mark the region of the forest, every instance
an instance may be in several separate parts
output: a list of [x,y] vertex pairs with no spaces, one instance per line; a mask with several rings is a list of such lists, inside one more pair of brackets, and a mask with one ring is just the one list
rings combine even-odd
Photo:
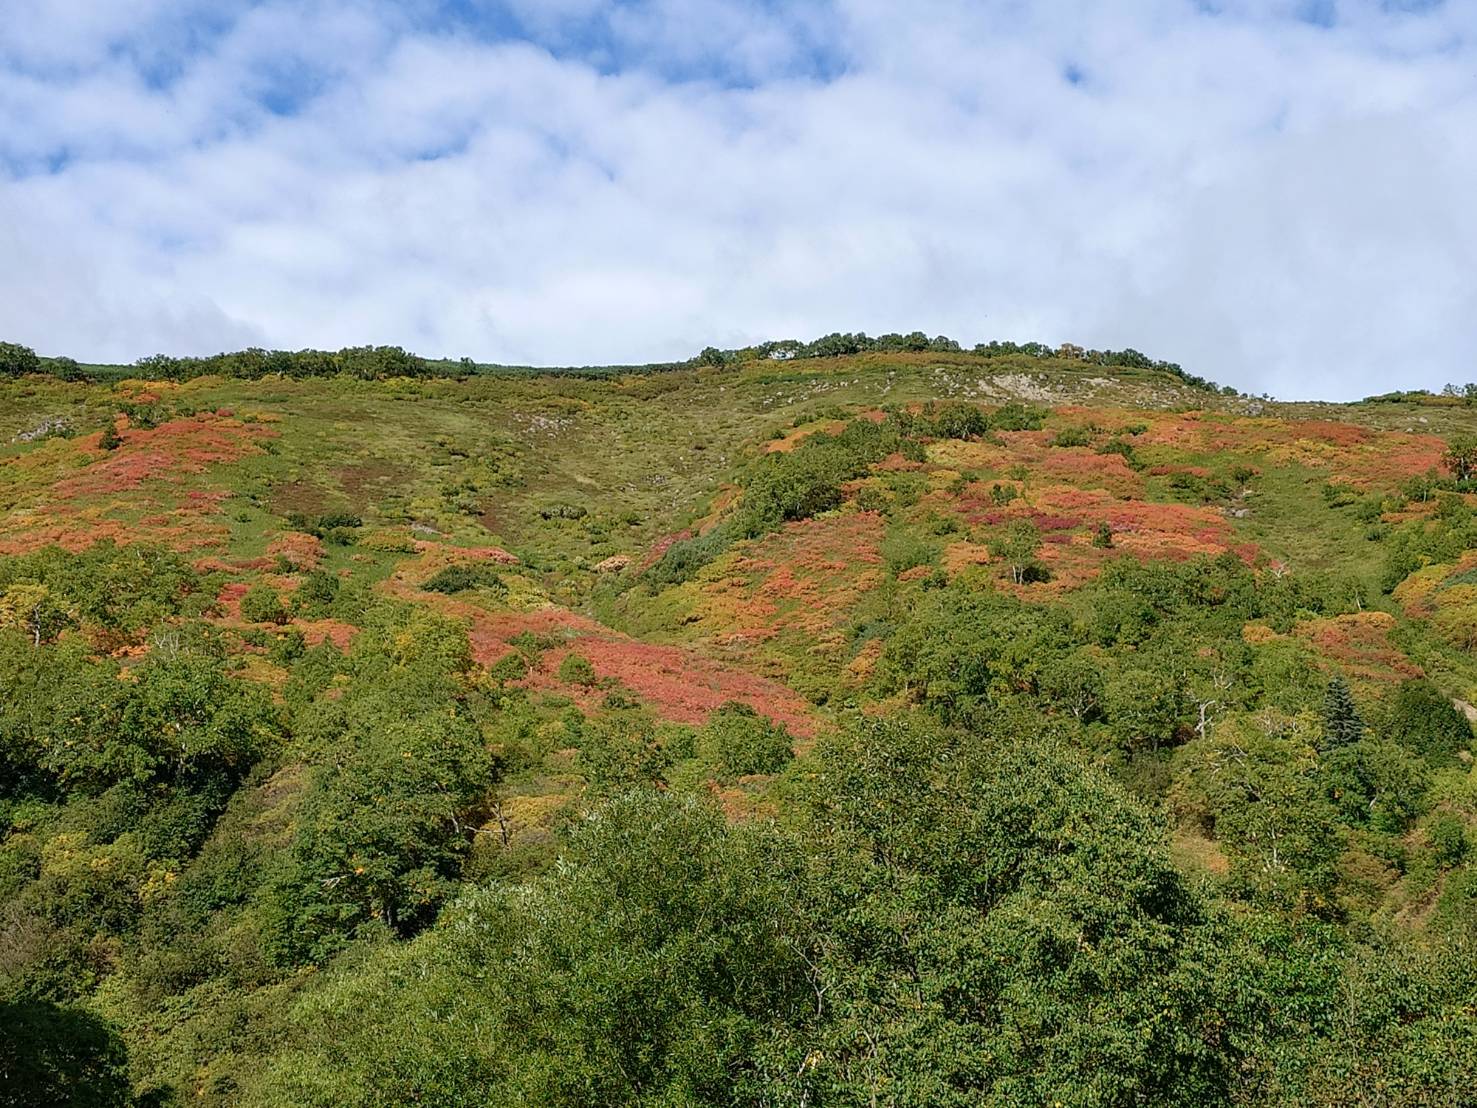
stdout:
[[1404,392],[1357,404],[1285,404],[1240,395],[1134,351],[956,342],[913,334],[715,350],[659,371],[501,375],[383,347],[143,361],[101,372],[0,345],[0,1105],[986,1106],[1271,1105],[1461,1106],[1477,1103],[1477,417],[1464,391]]

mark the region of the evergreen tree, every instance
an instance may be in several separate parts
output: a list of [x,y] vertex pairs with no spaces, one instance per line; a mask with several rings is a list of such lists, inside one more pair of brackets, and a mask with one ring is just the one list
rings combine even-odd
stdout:
[[1365,724],[1357,709],[1347,682],[1339,675],[1330,682],[1326,692],[1323,712],[1324,728],[1324,750],[1333,750],[1353,745],[1365,735]]

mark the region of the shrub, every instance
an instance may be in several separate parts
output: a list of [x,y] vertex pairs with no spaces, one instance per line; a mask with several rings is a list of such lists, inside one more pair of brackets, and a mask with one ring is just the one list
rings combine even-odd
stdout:
[[242,596],[240,609],[242,619],[249,622],[281,624],[286,622],[287,614],[276,591],[264,582],[257,582]]
[[1048,414],[1046,409],[1026,405],[1016,402],[1010,402],[994,412],[990,419],[990,425],[995,429],[1007,431],[1040,430]]
[[289,665],[303,655],[306,649],[306,642],[302,631],[296,628],[290,628],[274,638],[269,648],[268,658],[276,665]]
[[1086,427],[1074,426],[1059,430],[1054,437],[1052,442],[1052,446],[1065,448],[1084,447],[1091,445],[1092,439],[1091,433]]
[[539,516],[545,520],[576,520],[583,519],[588,513],[584,507],[578,505],[562,504],[558,504],[545,507],[539,510]]
[[1040,580],[1039,569],[1034,562],[1042,544],[1040,533],[1037,527],[1028,520],[1017,520],[1008,525],[1004,532],[995,536],[989,541],[988,548],[993,557],[1005,563],[1010,570],[1014,584],[1024,584],[1031,580]]
[[1472,740],[1472,728],[1466,717],[1429,680],[1417,678],[1403,682],[1397,689],[1389,710],[1388,737],[1434,764],[1442,764],[1450,761],[1469,748]]
[[434,574],[421,585],[423,590],[450,595],[474,589],[485,589],[499,596],[506,594],[508,588],[497,571],[488,566],[459,564],[445,567]]
[[1468,848],[1464,823],[1460,818],[1448,812],[1440,814],[1433,818],[1426,832],[1438,864],[1449,867],[1459,865],[1465,858]]
[[1004,506],[1020,496],[1018,489],[1012,485],[1003,485],[999,483],[992,484],[990,496],[992,503],[997,506]]
[[941,438],[966,440],[976,438],[987,433],[990,425],[985,413],[974,405],[956,401],[940,404],[933,413],[931,427],[933,434]]
[[293,604],[296,610],[306,615],[315,616],[325,615],[337,597],[340,586],[339,578],[327,571],[314,569],[305,575],[295,592],[293,598]]
[[909,531],[895,531],[883,540],[881,551],[888,572],[896,576],[919,566],[933,564],[940,554],[938,544]]
[[1145,468],[1145,463],[1139,459],[1132,444],[1120,438],[1114,438],[1098,448],[1097,453],[1101,455],[1108,455],[1115,454],[1121,456],[1129,467],[1136,470],[1141,470]]
[[593,686],[597,679],[592,663],[584,656],[575,652],[570,652],[562,659],[558,671],[558,677],[563,682],[588,687]]
[[732,777],[779,772],[793,757],[793,740],[788,730],[782,725],[773,723],[745,704],[730,701],[713,712],[698,736],[698,748],[718,764],[724,773]]

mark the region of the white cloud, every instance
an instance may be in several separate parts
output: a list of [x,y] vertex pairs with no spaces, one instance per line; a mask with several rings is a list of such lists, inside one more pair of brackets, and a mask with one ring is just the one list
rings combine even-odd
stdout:
[[[0,136],[0,243],[11,262],[0,281],[0,336],[84,358],[130,358],[159,349],[200,352],[252,343],[291,346],[395,341],[429,353],[543,363],[630,361],[686,356],[699,347],[843,329],[925,329],[970,341],[1001,336],[1136,347],[1253,391],[1346,396],[1470,377],[1477,334],[1477,216],[1465,195],[1477,174],[1477,6],[1451,5],[1409,15],[1345,1],[1328,29],[1294,18],[1305,5],[1226,1],[1215,16],[1174,0],[971,4],[933,0],[903,9],[877,0],[782,6],[730,1],[530,5],[520,26],[539,42],[495,41],[464,20],[438,23],[408,5],[256,4],[228,23],[197,26],[202,5],[150,3],[130,22],[74,5],[89,21],[75,37],[36,3],[0,33],[0,110],[19,123]],[[162,43],[142,62],[145,31]]]

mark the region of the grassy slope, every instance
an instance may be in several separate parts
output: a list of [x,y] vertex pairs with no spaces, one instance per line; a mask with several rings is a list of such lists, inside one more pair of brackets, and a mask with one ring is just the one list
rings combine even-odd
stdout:
[[[1098,517],[1121,519],[1127,546],[1149,558],[1234,548],[1250,559],[1356,576],[1373,598],[1379,551],[1350,512],[1328,507],[1324,485],[1385,488],[1431,464],[1439,436],[1477,425],[1473,410],[1453,405],[1281,405],[1196,392],[1154,373],[1109,374],[1064,362],[932,354],[871,356],[613,376],[485,374],[461,382],[231,381],[62,383],[36,378],[0,385],[0,538],[15,550],[52,539],[76,546],[102,534],[165,541],[211,559],[234,577],[236,594],[259,575],[286,591],[298,580],[290,566],[264,564],[280,547],[291,514],[356,513],[365,519],[359,545],[324,549],[325,567],[472,619],[481,660],[491,660],[514,633],[533,628],[595,643],[610,672],[645,663],[674,667],[718,665],[775,679],[813,694],[858,661],[857,626],[885,615],[908,590],[887,567],[909,543],[950,571],[992,575],[982,551],[997,518],[981,500],[989,484],[1018,478],[1026,497],[1014,509],[1061,528],[1044,551],[1058,580],[1030,594],[1050,601],[1097,572],[1086,534]],[[996,404],[1015,399],[1057,408],[1043,434],[1004,435],[1004,448],[943,443],[916,473],[879,473],[867,482],[916,501],[885,533],[844,513],[741,546],[692,581],[654,597],[625,575],[594,568],[617,554],[639,565],[662,539],[702,521],[750,458],[796,426],[876,407],[947,398]],[[520,560],[510,601],[439,600],[414,587],[460,547],[511,550]],[[1144,469],[1114,477],[1091,450],[1049,447],[1053,430],[1086,424],[1112,430],[1146,424],[1134,441]],[[225,413],[167,421],[156,431],[123,430],[124,444],[111,458],[97,449],[98,429],[123,402],[152,404],[162,413]],[[1181,469],[1226,478],[1239,463],[1258,474],[1230,503],[1201,504],[1169,484]],[[1410,646],[1473,698],[1477,693],[1467,662],[1424,634],[1412,633]],[[24,443],[13,438],[59,415],[70,421],[75,437]],[[637,640],[680,654],[619,655]],[[634,641],[588,622],[596,614]]]
[[[1054,579],[1015,590],[1031,602],[1072,605],[1107,558],[1133,553],[1155,559],[1232,550],[1260,565],[1351,575],[1396,623],[1308,621],[1295,633],[1370,688],[1399,675],[1390,663],[1421,666],[1450,693],[1477,702],[1477,665],[1374,585],[1383,555],[1349,507],[1331,507],[1325,485],[1383,491],[1432,464],[1442,436],[1477,428],[1477,411],[1454,405],[1279,405],[1196,392],[1157,374],[1110,375],[1065,363],[932,355],[870,355],[833,360],[616,376],[485,374],[461,382],[237,381],[202,379],[175,385],[116,379],[85,386],[40,379],[0,383],[0,550],[23,550],[51,540],[77,548],[100,536],[177,545],[222,574],[219,622],[236,640],[245,672],[273,684],[286,676],[246,641],[235,603],[258,580],[290,593],[309,564],[467,621],[478,662],[491,663],[525,630],[549,645],[530,678],[546,756],[498,786],[514,841],[534,851],[582,785],[558,717],[567,702],[597,714],[611,686],[677,723],[698,723],[718,702],[738,698],[789,724],[802,743],[824,726],[837,701],[864,700],[886,627],[906,611],[934,567],[984,588],[1011,589],[986,553],[988,539],[1011,518],[1033,518],[1052,538],[1041,551]],[[995,405],[1017,399],[1054,408],[1044,431],[1001,433],[994,442],[931,443],[924,463],[879,466],[858,484],[893,505],[889,520],[850,501],[841,510],[738,545],[689,581],[652,593],[635,572],[665,540],[721,512],[744,465],[775,444],[858,412],[945,398]],[[221,1060],[196,1043],[192,1019],[113,995],[102,1006],[151,1022],[133,1045],[140,1067],[187,1089]],[[243,790],[227,818],[274,842],[290,824],[307,774],[291,762]],[[503,570],[509,593],[440,596],[418,586],[445,565],[498,558],[505,549],[519,560]],[[1094,424],[1096,441],[1133,426],[1138,471],[1087,447],[1052,447],[1057,430]],[[196,997],[205,1021],[250,1021],[296,986],[287,982],[246,997]],[[319,544],[291,532],[288,516],[361,515],[357,544]],[[1228,481],[1241,465],[1257,471],[1246,487],[1208,504],[1172,484],[1180,471]],[[164,421],[152,431],[118,420],[124,443],[111,455],[97,447],[101,428],[127,403],[153,407]],[[784,802],[778,787],[742,782],[715,790],[729,811],[742,815]],[[559,679],[559,663],[573,649],[589,657],[607,687],[582,689]],[[1225,861],[1205,839],[1180,841],[1183,864],[1212,869]],[[75,434],[23,443],[15,438],[61,416]],[[1090,534],[1103,518],[1118,532],[1113,552],[1092,547]],[[301,620],[308,635],[353,636],[353,626]],[[996,483],[1020,486],[1024,496],[1001,508],[988,494]],[[632,560],[625,571],[596,568],[615,555]],[[476,855],[469,870],[506,863]]]

